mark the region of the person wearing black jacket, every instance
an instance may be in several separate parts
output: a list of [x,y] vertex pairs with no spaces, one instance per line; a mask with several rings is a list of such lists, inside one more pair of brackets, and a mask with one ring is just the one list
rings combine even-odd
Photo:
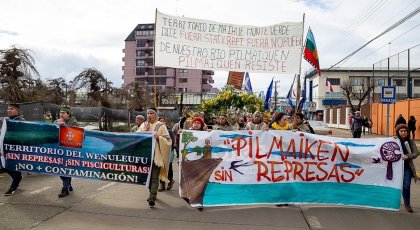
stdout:
[[416,124],[416,120],[414,116],[412,115],[411,115],[408,121],[408,129],[409,133],[412,137],[413,141],[415,138]]
[[396,121],[395,126],[395,127],[399,124],[403,124],[407,125],[407,121],[405,119],[402,115],[403,114],[399,114],[399,115]]
[[[21,172],[8,169],[3,169],[9,174],[12,179],[12,182],[9,189],[3,194],[6,196],[10,196],[14,194],[19,186],[20,183],[22,178],[22,174]],[[23,121],[25,120],[20,113],[20,106],[17,104],[12,103],[8,105],[7,112],[8,119],[13,120],[18,120]]]

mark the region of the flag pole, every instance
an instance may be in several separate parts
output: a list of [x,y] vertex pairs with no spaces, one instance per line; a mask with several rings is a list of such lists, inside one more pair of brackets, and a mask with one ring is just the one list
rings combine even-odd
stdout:
[[156,7],[155,13],[155,17],[154,32],[153,52],[153,70],[154,88],[154,106],[156,110],[157,108],[157,99],[156,94],[157,96],[156,83],[156,78],[155,63],[156,45],[156,29],[157,15],[158,11]]
[[301,85],[300,78],[301,66],[303,54],[304,49],[305,45],[303,41],[304,37],[304,32],[305,16],[305,12],[303,15],[302,36],[302,40],[301,57],[299,63],[299,71],[297,75],[297,91],[295,107],[295,116],[298,111],[298,107],[300,99],[301,91]]

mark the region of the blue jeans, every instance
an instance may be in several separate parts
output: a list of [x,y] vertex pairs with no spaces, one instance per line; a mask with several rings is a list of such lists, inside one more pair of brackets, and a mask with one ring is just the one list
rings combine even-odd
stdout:
[[410,205],[410,190],[412,174],[411,168],[407,167],[409,168],[404,168],[403,186],[403,194],[402,192],[404,204],[405,205],[407,206]]

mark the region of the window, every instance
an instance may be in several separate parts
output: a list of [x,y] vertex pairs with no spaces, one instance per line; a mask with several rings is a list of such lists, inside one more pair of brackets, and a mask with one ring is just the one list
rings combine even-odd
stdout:
[[385,79],[375,79],[375,85],[378,86],[385,86]]
[[208,84],[207,79],[202,79],[202,84]]
[[188,73],[188,69],[179,69],[179,73]]
[[146,64],[147,62],[148,66],[153,66],[153,59],[152,58],[148,58],[147,60],[146,58]]
[[[156,85],[166,85],[166,79],[168,78],[164,77],[156,77]],[[147,81],[148,85],[154,85],[154,79],[153,77],[149,77],[148,79],[147,77]]]
[[420,87],[420,80],[414,80],[414,86],[418,87],[419,85]]
[[183,88],[178,88],[178,92],[183,92],[184,91]]
[[406,86],[406,81],[402,79],[393,79],[393,86]]
[[143,50],[137,50],[137,55],[138,57],[145,56],[146,52]]
[[157,75],[166,75],[167,74],[167,70],[165,69],[155,69],[156,76]]
[[340,78],[327,78],[327,81],[329,81],[331,85],[340,85]]
[[353,85],[356,86],[362,86],[364,82],[364,79],[363,78],[351,77],[350,79]]
[[147,42],[147,40],[137,40],[137,47],[145,47]]
[[152,30],[137,30],[136,32],[136,36],[152,36],[154,35],[154,31]]
[[136,66],[145,66],[145,62],[146,64],[145,60],[141,60],[137,59],[136,62]]
[[179,78],[179,83],[187,83],[188,81],[188,79],[186,78]]
[[144,68],[136,68],[136,75],[145,75],[146,69]]

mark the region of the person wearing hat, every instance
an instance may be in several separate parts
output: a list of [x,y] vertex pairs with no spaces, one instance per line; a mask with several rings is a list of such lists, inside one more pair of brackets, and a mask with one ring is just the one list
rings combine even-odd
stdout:
[[[3,194],[6,196],[10,196],[14,194],[19,186],[20,182],[21,182],[22,176],[21,172],[7,169],[3,169],[9,174],[12,179],[12,182],[9,189]],[[6,119],[23,121],[25,120],[20,113],[20,106],[17,104],[12,103],[8,105],[7,110],[7,114],[8,118]]]
[[267,129],[267,125],[262,119],[262,115],[260,111],[255,111],[252,118],[252,121],[247,123],[245,130],[265,130]]
[[154,151],[154,157],[150,174],[149,197],[147,200],[148,203],[151,208],[155,206],[155,202],[157,197],[157,193],[159,185],[159,180],[163,181],[168,182],[168,173],[169,169],[170,153],[172,141],[168,131],[165,125],[158,121],[158,117],[157,112],[155,108],[148,108],[147,111],[147,120],[142,124],[137,132],[154,132],[153,138],[157,139],[156,140]]
[[192,128],[191,126],[190,130],[197,130],[204,131],[206,126],[204,122],[204,120],[199,117],[195,117],[192,121]]
[[131,132],[135,132],[139,129],[141,125],[144,121],[145,120],[144,116],[140,115],[137,115],[135,119],[135,125],[131,128]]
[[403,155],[404,166],[403,177],[403,190],[402,194],[404,203],[406,209],[409,213],[413,213],[413,210],[410,204],[410,194],[411,180],[413,177],[416,183],[417,180],[416,171],[413,159],[417,158],[418,154],[417,147],[414,141],[410,139],[407,125],[403,124],[398,124],[396,127],[396,137],[400,142],[402,147]]
[[[60,108],[60,118],[55,121],[54,123],[56,123],[60,125],[65,125],[78,127],[79,125],[76,119],[72,116],[72,112],[70,107],[64,106]],[[71,177],[61,176],[60,177],[61,181],[62,179],[63,185],[61,191],[58,195],[59,199],[60,198],[68,196],[70,191],[73,191],[73,188],[71,184]]]

